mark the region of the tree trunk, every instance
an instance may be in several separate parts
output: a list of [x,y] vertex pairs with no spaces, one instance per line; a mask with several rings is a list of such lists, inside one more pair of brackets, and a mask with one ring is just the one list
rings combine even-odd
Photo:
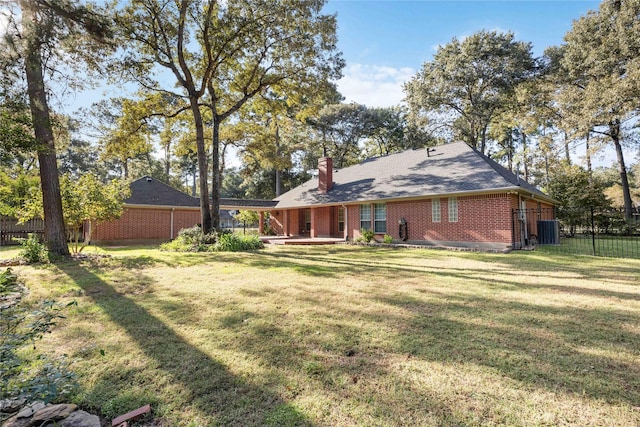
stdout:
[[[276,197],[281,196],[281,173],[277,165],[275,168],[275,193]],[[279,126],[276,125],[275,133],[276,153],[276,164],[279,164],[280,157],[281,153],[279,129]]]
[[38,24],[33,4],[26,0],[22,0],[20,3],[25,31],[25,37],[27,41],[25,63],[27,87],[35,135],[38,145],[37,153],[40,169],[40,178],[43,197],[44,217],[44,235],[49,251],[60,256],[70,256],[67,240],[60,193],[60,185],[54,141],[44,84],[41,56],[41,47],[38,33]]
[[571,161],[570,154],[568,136],[566,131],[564,132],[563,133],[563,137],[565,153],[565,157],[569,165],[571,165]]
[[524,172],[524,177],[525,181],[529,182],[529,173],[528,160],[527,151],[528,153],[527,144],[527,136],[525,132],[524,131],[521,133],[522,137],[523,156]]
[[586,148],[586,154],[587,170],[589,174],[589,178],[591,181],[592,169],[591,158],[589,142],[590,136],[590,132],[588,132],[586,136],[586,140],[585,144]]
[[190,104],[193,115],[196,132],[196,138],[197,154],[199,175],[201,222],[201,226],[204,233],[209,233],[212,229],[210,209],[208,183],[205,145],[204,140],[204,128],[203,121],[197,97],[190,95]]
[[219,132],[220,120],[218,116],[214,115],[213,119],[212,140],[212,175],[211,184],[212,188],[211,207],[211,228],[218,230],[220,227],[219,213],[220,205],[220,173],[219,166],[220,162],[219,153]]
[[632,217],[632,209],[633,209],[629,185],[623,153],[620,141],[620,119],[615,119],[609,123],[610,136],[613,140],[616,151],[618,164],[618,168],[621,180],[621,184],[623,193],[624,203],[625,219],[630,220]]

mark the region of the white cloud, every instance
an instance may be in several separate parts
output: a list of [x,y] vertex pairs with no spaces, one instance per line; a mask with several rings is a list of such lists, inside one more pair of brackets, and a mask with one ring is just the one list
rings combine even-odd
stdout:
[[369,107],[387,107],[396,105],[401,103],[405,96],[402,89],[403,84],[409,80],[415,75],[416,71],[409,67],[405,67],[397,68],[393,67],[363,64],[354,64],[347,67],[344,71],[344,77],[337,82],[338,89],[345,98],[345,102],[354,102],[363,104]]

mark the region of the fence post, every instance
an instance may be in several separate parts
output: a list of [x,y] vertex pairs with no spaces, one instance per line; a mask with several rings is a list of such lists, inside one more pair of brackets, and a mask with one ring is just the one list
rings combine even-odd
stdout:
[[592,243],[593,255],[596,256],[595,234],[594,214],[594,210],[593,206],[590,207],[591,219],[591,229]]

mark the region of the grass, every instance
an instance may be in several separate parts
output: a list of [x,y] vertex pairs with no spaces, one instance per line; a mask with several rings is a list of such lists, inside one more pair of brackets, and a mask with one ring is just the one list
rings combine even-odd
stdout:
[[83,389],[76,399],[77,404],[111,418],[149,402],[165,426],[387,426],[588,425],[627,426],[640,424],[640,261],[552,255],[534,251],[502,255],[335,245],[314,247],[273,246],[255,253],[178,254],[143,248],[108,250],[113,258],[14,269],[30,288],[29,301],[47,298],[79,301],[62,324],[38,346],[45,350],[71,355]]

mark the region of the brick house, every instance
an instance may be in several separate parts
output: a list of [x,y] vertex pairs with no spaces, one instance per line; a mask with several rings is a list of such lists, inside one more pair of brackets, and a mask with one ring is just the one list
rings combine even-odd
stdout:
[[146,176],[132,182],[130,186],[131,194],[125,201],[124,211],[120,219],[102,223],[93,226],[92,235],[92,242],[141,241],[149,240],[166,241],[176,237],[180,229],[190,227],[200,222],[200,214],[199,199],[191,196],[153,178]]
[[[270,228],[283,236],[331,237],[349,240],[357,239],[364,230],[373,230],[378,241],[386,234],[392,236],[395,242],[451,246],[495,248],[522,247],[537,233],[537,220],[552,219],[523,213],[536,211],[548,215],[556,201],[497,163],[461,142],[426,149],[412,150],[366,160],[357,165],[334,171],[330,157],[319,160],[318,176],[276,198],[277,204],[270,212]],[[514,215],[517,209],[523,214]]]
[[[134,181],[130,185],[131,195],[125,202],[124,210],[122,216],[117,220],[94,224],[91,238],[93,243],[120,242],[167,241],[175,238],[181,229],[188,228],[200,223],[201,219],[200,210],[200,200],[151,177],[146,176]],[[233,226],[233,219],[228,210],[255,209],[267,209],[275,205],[275,202],[262,200],[242,200],[221,198],[220,203],[221,227]]]

